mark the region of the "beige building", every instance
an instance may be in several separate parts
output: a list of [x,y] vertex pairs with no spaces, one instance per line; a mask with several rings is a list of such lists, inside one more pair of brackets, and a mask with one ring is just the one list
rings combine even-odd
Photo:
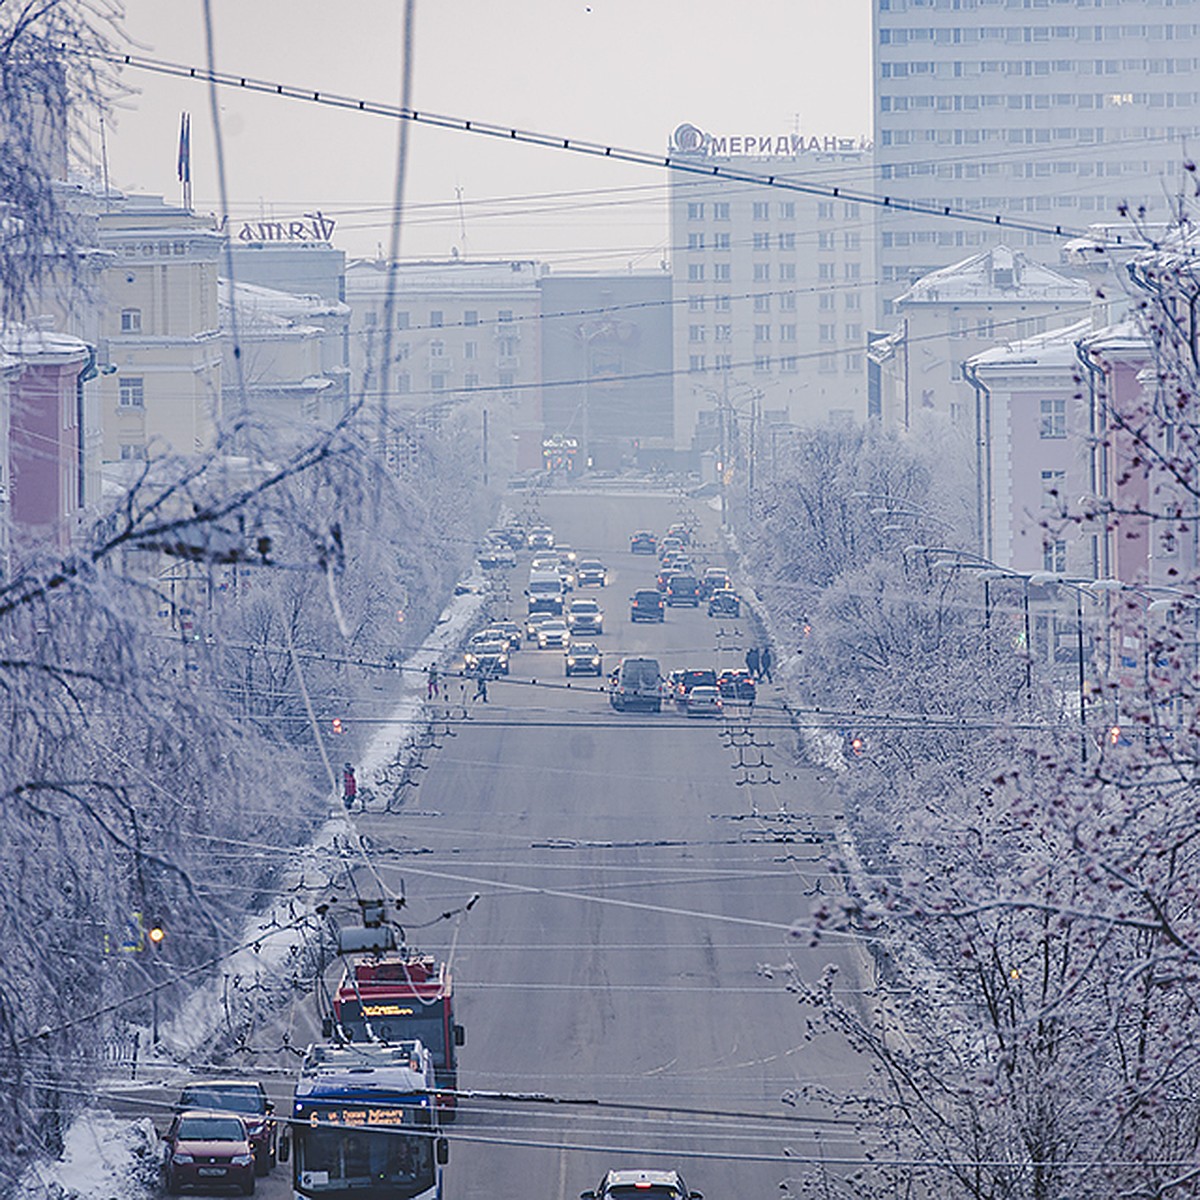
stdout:
[[158,196],[111,196],[98,219],[97,242],[105,253],[98,335],[104,461],[136,460],[164,453],[193,454],[208,450],[214,442],[221,401],[221,348],[216,284],[223,239],[209,220],[169,205]]

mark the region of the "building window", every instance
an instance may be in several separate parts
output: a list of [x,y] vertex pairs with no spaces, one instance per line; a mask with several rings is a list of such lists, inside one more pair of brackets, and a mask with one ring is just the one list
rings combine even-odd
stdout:
[[447,378],[446,374],[442,372],[435,372],[430,374],[430,387],[432,392],[441,392],[445,390]]
[[464,325],[470,327],[479,325],[479,315],[477,310],[465,310],[464,315]]
[[1044,543],[1043,552],[1043,569],[1057,574],[1065,572],[1067,567],[1067,544],[1065,540],[1055,540]]
[[688,202],[687,207],[687,216],[688,220],[703,220],[704,216],[704,206],[703,202]]
[[771,325],[765,324],[754,324],[754,341],[759,343],[764,342],[769,342],[771,339]]
[[794,251],[796,247],[796,234],[792,231],[778,234],[778,248],[782,251]]
[[720,312],[727,312],[731,311],[731,297],[728,295],[718,295],[714,297],[714,310]]
[[857,251],[861,250],[861,234],[857,232],[845,232],[843,240],[844,249],[848,251]]
[[797,307],[797,298],[794,292],[787,292],[779,296],[779,307],[780,311],[795,311]]
[[705,278],[705,268],[703,263],[688,263],[688,282],[703,282]]
[[732,340],[732,326],[728,324],[718,324],[715,328],[715,340],[719,342],[728,342]]
[[763,373],[770,372],[772,360],[769,355],[756,355],[754,359],[754,371],[757,373]]
[[411,376],[406,372],[402,372],[397,375],[396,386],[396,392],[399,394],[407,394],[411,393]]
[[706,299],[705,295],[693,295],[688,298],[688,306],[689,312],[697,313],[705,311]]
[[503,389],[510,389],[514,386],[515,380],[515,374],[511,371],[506,370],[498,372],[498,384]]
[[754,232],[752,236],[752,249],[755,251],[770,251],[770,233],[766,232]]
[[835,249],[836,245],[836,235],[832,232],[820,232],[818,235],[818,249],[824,251],[831,251]]
[[1066,480],[1066,472],[1062,470],[1041,470],[1042,498],[1041,506],[1043,510],[1061,510],[1063,506],[1063,492]]
[[731,265],[728,263],[716,263],[714,266],[714,281],[727,282],[731,280]]
[[122,377],[119,381],[119,406],[123,408],[144,408],[144,379],[140,377]]
[[513,310],[500,310],[498,314],[498,321],[501,323],[511,323],[513,320]]
[[765,221],[769,219],[769,211],[770,205],[769,201],[754,201],[752,208],[752,216],[754,221]]
[[714,369],[724,371],[732,370],[732,355],[727,353],[716,355],[714,361]]
[[731,250],[731,235],[727,232],[715,232],[713,236],[713,249],[719,251],[727,251]]
[[713,202],[713,219],[719,221],[730,221],[730,202]]
[[830,293],[821,293],[818,298],[818,310],[824,312],[830,312],[835,310],[836,298],[834,294]]
[[373,311],[368,311],[363,314],[364,327],[373,328],[377,326],[378,322],[378,314]]
[[834,216],[834,206],[833,202],[822,201],[818,203],[818,219],[825,220],[831,220]]
[[478,356],[478,342],[474,341],[468,341],[464,343],[464,358],[468,360],[475,360]]
[[120,457],[122,461],[139,460],[146,460],[148,456],[145,444],[134,444],[122,443],[120,447]]
[[863,356],[859,353],[850,353],[846,355],[846,371],[849,373],[855,373],[860,372],[863,368]]
[[782,324],[780,327],[780,340],[783,342],[797,342],[797,324]]
[[120,326],[122,333],[137,333],[142,331],[142,314],[139,308],[128,308],[121,311]]
[[696,343],[704,342],[706,339],[706,329],[704,325],[697,324],[689,325],[689,342]]
[[789,282],[795,281],[796,277],[796,264],[789,262],[779,263],[779,277],[780,281]]
[[479,386],[480,378],[478,374],[474,373],[467,373],[465,376],[465,387],[469,389],[477,388]]
[[705,248],[705,240],[703,232],[689,232],[687,236],[687,249],[690,251],[703,251]]
[[1043,398],[1040,403],[1040,438],[1045,439],[1061,439],[1066,437],[1066,403],[1065,398],[1054,397],[1052,398]]
[[846,202],[843,206],[843,215],[846,220],[855,220],[859,218],[860,212],[860,205],[856,202]]
[[441,328],[444,324],[444,314],[442,310],[431,310],[429,321],[430,326],[434,328]]
[[796,373],[798,370],[798,356],[790,355],[781,357],[780,362],[780,371],[787,373]]
[[753,267],[753,278],[755,282],[764,282],[770,280],[770,263],[755,263]]
[[429,353],[431,358],[438,359],[443,358],[445,353],[445,343],[440,340],[432,340],[429,345]]
[[978,318],[976,325],[976,336],[982,339],[993,339],[995,335],[995,323],[993,318]]
[[845,300],[844,307],[846,311],[861,311],[861,295],[857,292],[848,292],[845,296]]
[[848,281],[858,281],[861,277],[861,264],[857,262],[849,262],[844,264],[844,278]]
[[844,334],[845,341],[851,344],[855,344],[861,342],[862,338],[862,328],[860,324],[856,323],[849,323],[845,325]]
[[821,374],[836,373],[837,367],[837,355],[833,353],[821,353],[818,358],[818,369]]
[[519,347],[517,338],[511,334],[497,339],[497,354],[502,357],[512,357],[516,356]]
[[755,313],[766,313],[771,311],[771,298],[769,293],[758,293],[753,298],[753,308]]
[[796,213],[794,201],[782,201],[779,206],[779,215],[782,220],[791,220],[795,218]]
[[[396,328],[401,331],[409,329],[411,324],[411,315],[409,311],[400,311],[396,313]],[[375,320],[368,322],[373,325]]]
[[696,373],[704,372],[706,368],[706,360],[704,354],[693,354],[689,356],[689,372]]
[[836,341],[836,326],[832,323],[823,323],[819,325],[818,340],[823,343],[831,343]]

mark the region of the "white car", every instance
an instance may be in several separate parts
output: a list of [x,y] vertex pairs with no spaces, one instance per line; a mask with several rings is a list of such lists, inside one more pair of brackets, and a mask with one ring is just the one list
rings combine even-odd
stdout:
[[570,642],[570,633],[566,622],[560,619],[554,619],[540,624],[537,635],[539,649],[566,649]]
[[587,598],[578,598],[570,601],[567,607],[566,620],[572,635],[599,635],[603,633],[603,612],[595,599]]

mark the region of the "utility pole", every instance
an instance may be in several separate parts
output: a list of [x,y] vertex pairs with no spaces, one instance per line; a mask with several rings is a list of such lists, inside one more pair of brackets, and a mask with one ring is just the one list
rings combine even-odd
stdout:
[[485,487],[489,485],[489,413],[485,407],[482,411],[482,465],[483,483]]

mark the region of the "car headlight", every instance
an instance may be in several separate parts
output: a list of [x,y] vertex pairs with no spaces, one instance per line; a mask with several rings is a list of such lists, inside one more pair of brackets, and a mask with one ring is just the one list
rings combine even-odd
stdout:
[[232,1165],[239,1166],[249,1166],[253,1161],[253,1154],[244,1154],[242,1155],[236,1155],[231,1158]]
[[599,667],[601,662],[600,657],[592,658],[592,665]]
[[193,1155],[177,1152],[173,1156],[173,1161],[178,1164],[190,1164],[194,1162]]
[[570,666],[575,665],[576,661],[574,657],[568,656],[567,661],[567,665]]

